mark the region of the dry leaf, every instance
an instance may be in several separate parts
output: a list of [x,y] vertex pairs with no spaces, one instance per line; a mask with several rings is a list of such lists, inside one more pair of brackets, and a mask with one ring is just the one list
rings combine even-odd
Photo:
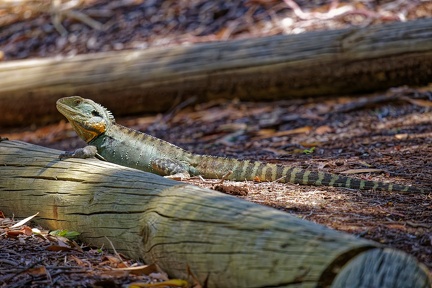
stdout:
[[218,131],[225,132],[234,132],[243,131],[247,129],[247,124],[243,123],[226,123],[228,124],[223,124],[218,127]]
[[129,267],[127,263],[123,261],[121,262],[117,265],[117,268],[124,268]]
[[129,273],[128,271],[124,271],[118,270],[115,271],[110,269],[111,270],[105,270],[100,272],[100,274],[106,277],[126,277]]
[[63,246],[55,245],[50,245],[52,246],[48,246],[45,250],[50,251],[56,251],[54,252],[63,251],[70,251],[75,249],[72,248]]
[[405,225],[394,223],[389,223],[391,224],[387,224],[386,226],[391,229],[395,229],[403,231],[406,231],[406,229]]
[[39,266],[37,267],[31,268],[26,271],[28,273],[34,276],[46,275],[47,273],[46,267],[44,266]]
[[313,128],[310,126],[306,126],[302,127],[290,130],[275,132],[275,130],[273,129],[263,129],[257,132],[257,136],[259,136],[255,138],[260,139],[274,137],[280,137],[287,136],[295,134],[305,134],[310,133],[310,132]]
[[244,196],[248,195],[249,191],[250,190],[246,187],[235,185],[228,185],[224,184],[222,185],[217,185],[212,188],[215,190],[226,194],[235,195]]
[[103,260],[105,260],[100,264],[108,264],[113,267],[117,267],[119,263],[123,262],[117,257],[109,255],[105,255]]
[[86,266],[84,261],[83,261],[77,257],[73,255],[69,255],[71,256],[69,257],[77,263],[77,265],[82,266]]
[[359,164],[360,164],[367,167],[370,167],[373,166],[364,161],[360,160],[359,159]]
[[187,281],[180,279],[171,279],[173,280],[162,281],[164,282],[150,283],[136,282],[129,284],[129,288],[151,287],[188,287],[188,285],[189,285]]
[[33,218],[39,214],[39,212],[37,212],[37,213],[22,220],[18,222],[9,228],[15,228],[23,225],[27,222],[31,220]]
[[11,237],[15,238],[20,235],[24,235],[29,236],[33,234],[32,230],[29,226],[25,226],[18,230],[11,230],[7,231],[7,235]]
[[299,144],[304,147],[306,148],[310,148],[319,146],[322,144],[319,142],[300,142]]
[[70,246],[68,239],[62,237],[58,237],[57,242],[58,246],[66,247],[71,248],[71,244]]
[[408,138],[408,134],[404,133],[405,134],[396,134],[395,137],[396,139],[401,140],[406,139]]
[[330,126],[326,125],[322,125],[324,126],[321,126],[315,129],[315,133],[319,135],[321,135],[329,133],[333,131],[333,130]]
[[17,238],[19,235],[23,235],[24,234],[23,231],[19,230],[13,230],[11,231],[7,231],[6,234],[7,236],[13,238]]
[[25,226],[21,229],[23,232],[23,234],[29,236],[33,234],[33,232],[32,228],[26,225],[27,226]]
[[265,138],[268,137],[272,137],[276,132],[276,130],[274,129],[263,129],[259,130],[256,134],[257,134],[257,136]]
[[311,132],[313,128],[310,126],[306,126],[302,127],[290,130],[283,131],[277,132],[275,136],[279,137],[284,136],[286,136],[296,134],[307,134]]
[[144,265],[132,267],[120,268],[113,268],[112,270],[114,271],[119,270],[123,271],[127,271],[131,274],[138,275],[149,275],[152,273],[158,272],[157,266],[154,264],[150,264],[152,265]]

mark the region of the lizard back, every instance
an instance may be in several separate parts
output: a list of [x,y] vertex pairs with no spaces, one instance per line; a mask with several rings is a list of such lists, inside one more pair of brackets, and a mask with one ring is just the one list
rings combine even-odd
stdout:
[[219,179],[224,178],[228,180],[241,181],[247,180],[254,181],[277,181],[283,183],[289,183],[305,185],[328,186],[356,189],[370,189],[416,193],[423,193],[422,189],[416,187],[366,180],[335,174],[317,171],[313,171],[293,166],[268,163],[250,160],[242,160],[206,155],[194,154],[168,142],[144,133],[115,124],[106,132],[89,143],[98,147],[99,154],[107,160],[111,162],[149,172],[167,176],[152,167],[152,159],[170,159],[180,162],[191,176],[200,176],[210,179]]

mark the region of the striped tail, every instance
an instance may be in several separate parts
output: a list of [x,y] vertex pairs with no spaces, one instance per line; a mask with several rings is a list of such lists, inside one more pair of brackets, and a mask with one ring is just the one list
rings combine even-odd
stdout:
[[[281,182],[288,183],[292,183],[306,185],[327,186],[353,189],[368,190],[390,191],[408,193],[425,193],[424,189],[416,187],[382,182],[365,180],[322,172],[311,171],[293,167],[289,167],[286,175],[281,174]],[[284,166],[277,166],[276,170],[284,170]],[[276,173],[278,177],[278,171]]]
[[[201,156],[199,163],[196,167],[197,173],[207,178],[220,178],[229,172],[233,172],[224,178],[229,180],[240,181],[248,180],[255,181],[278,181],[284,183],[289,183],[305,185],[326,186],[366,190],[372,189],[376,190],[409,193],[427,193],[424,189],[416,187],[375,181],[371,181],[334,174],[307,170],[296,167],[273,164],[256,161],[231,159],[218,157],[206,156]],[[215,171],[219,172],[216,175]]]

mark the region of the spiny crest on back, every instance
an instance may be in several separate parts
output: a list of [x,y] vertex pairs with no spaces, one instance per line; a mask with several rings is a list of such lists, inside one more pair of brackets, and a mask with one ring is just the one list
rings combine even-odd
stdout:
[[103,111],[104,116],[112,123],[115,124],[115,119],[111,111],[106,108],[103,106],[93,101],[92,101],[99,111]]

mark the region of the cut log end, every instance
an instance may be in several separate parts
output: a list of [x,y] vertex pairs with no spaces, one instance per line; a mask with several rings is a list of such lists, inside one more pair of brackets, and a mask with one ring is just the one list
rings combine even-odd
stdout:
[[[425,266],[417,261],[414,257],[397,250],[386,248],[377,248],[363,252],[351,260],[338,272],[336,277],[331,285],[326,285],[325,280],[320,287],[332,287],[336,288],[349,287],[403,288],[404,287],[409,288],[413,287],[420,288],[425,288],[432,287],[432,279],[430,274]],[[323,280],[327,277],[323,273]]]

